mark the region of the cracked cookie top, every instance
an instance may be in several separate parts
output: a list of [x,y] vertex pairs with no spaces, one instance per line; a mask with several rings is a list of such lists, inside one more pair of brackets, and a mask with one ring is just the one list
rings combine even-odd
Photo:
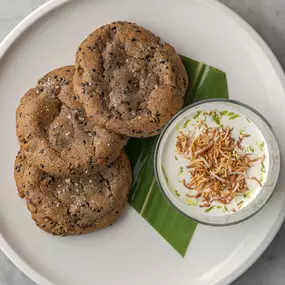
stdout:
[[184,67],[173,47],[166,43],[162,43],[159,38],[149,31],[135,24],[126,22],[115,22],[97,29],[86,38],[80,45],[76,54],[76,69],[74,77],[74,89],[77,99],[82,103],[89,118],[102,127],[132,137],[148,137],[158,134],[163,126],[182,108],[185,94],[188,84],[188,78]]
[[97,171],[113,162],[119,155],[123,147],[127,141],[126,137],[107,130],[95,125],[93,121],[87,119],[85,112],[78,101],[73,91],[72,79],[74,74],[74,66],[67,66],[55,70],[49,73],[38,81],[36,88],[30,89],[22,98],[16,114],[17,128],[17,134],[20,145],[24,154],[35,166],[52,175],[65,176],[75,176]]
[[119,158],[103,170],[90,176],[86,175],[79,177],[72,177],[64,178],[51,175],[33,166],[26,158],[23,152],[20,151],[16,158],[14,171],[15,179],[19,195],[26,200],[27,207],[31,213],[33,219],[40,228],[49,233],[56,235],[72,235],[90,232],[107,226],[111,224],[116,220],[126,204],[129,191],[131,185],[132,175],[129,161],[123,150],[121,152]]

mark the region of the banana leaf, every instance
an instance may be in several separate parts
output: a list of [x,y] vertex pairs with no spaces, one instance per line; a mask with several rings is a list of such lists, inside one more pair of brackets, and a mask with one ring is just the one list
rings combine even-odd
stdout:
[[[197,225],[196,223],[178,213],[166,200],[163,196],[156,181],[154,170],[154,153],[157,137],[142,139],[137,139],[133,138],[129,140],[126,150],[131,163],[133,174],[133,183],[129,201],[130,205],[184,258],[188,247]],[[198,62],[185,56],[180,56],[189,77],[189,84],[185,99],[184,107],[200,100],[212,98],[228,98],[228,92],[226,74],[219,70],[203,63]]]

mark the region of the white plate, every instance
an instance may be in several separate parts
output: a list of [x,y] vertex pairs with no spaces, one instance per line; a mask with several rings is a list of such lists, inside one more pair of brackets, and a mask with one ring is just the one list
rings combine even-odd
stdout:
[[[284,122],[285,118],[285,78],[280,66],[267,46],[255,32],[239,17],[219,3],[211,0],[120,0],[83,0],[79,1],[54,0],[43,6],[20,23],[3,42],[0,48],[0,126],[1,132],[0,159],[0,243],[3,250],[16,265],[35,281],[41,284],[59,284],[78,285],[93,284],[108,285],[113,284],[121,285],[131,284],[198,285],[228,284],[243,272],[257,259],[270,243],[280,227],[285,215],[285,176],[281,175],[280,182],[270,203],[258,214],[250,220],[235,226],[220,228],[198,226],[184,259],[179,256],[164,239],[138,215],[132,208],[128,208],[123,218],[108,229],[84,236],[63,238],[50,236],[37,228],[32,221],[23,201],[17,197],[13,176],[14,157],[18,148],[15,133],[15,111],[20,98],[27,89],[35,85],[37,79],[48,71],[61,65],[73,63],[74,55],[77,46],[84,37],[96,27],[115,20],[127,20],[134,21],[150,29],[175,46],[178,52],[222,69],[227,73],[230,97],[246,103],[261,112],[273,125],[280,142],[285,142]],[[284,144],[280,147],[285,152]]]

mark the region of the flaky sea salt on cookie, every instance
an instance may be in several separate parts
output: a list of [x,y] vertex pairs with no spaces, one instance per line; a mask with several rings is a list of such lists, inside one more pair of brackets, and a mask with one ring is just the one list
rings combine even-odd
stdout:
[[73,91],[72,84],[72,80],[74,73],[74,66],[67,66],[55,70],[49,73],[38,81],[37,87],[29,90],[21,99],[16,115],[18,140],[27,159],[35,166],[50,174],[62,176],[80,175],[96,171],[108,165],[116,159],[120,154],[121,150],[127,141],[126,137],[107,130],[98,126],[92,121],[86,117],[85,112],[78,101]]
[[64,178],[50,175],[30,164],[22,152],[20,151],[16,157],[14,174],[17,187],[20,197],[25,198],[28,209],[31,213],[32,218],[41,229],[54,235],[76,235],[91,232],[108,226],[115,222],[126,205],[132,179],[132,175],[129,161],[123,150],[118,159],[106,168],[91,176],[85,175],[76,178],[72,177]]
[[113,131],[133,137],[146,137],[158,134],[163,126],[182,108],[185,94],[188,83],[188,78],[184,67],[173,47],[166,43],[161,43],[159,38],[149,31],[135,24],[124,22],[116,22],[97,29],[86,38],[79,46],[76,56],[76,70],[74,78],[74,88],[76,95],[84,107],[89,118],[99,125]]

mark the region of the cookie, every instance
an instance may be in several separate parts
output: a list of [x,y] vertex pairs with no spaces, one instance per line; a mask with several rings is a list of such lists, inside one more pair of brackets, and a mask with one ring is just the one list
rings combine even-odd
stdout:
[[129,160],[123,150],[118,159],[103,170],[91,176],[85,175],[79,178],[70,177],[64,178],[50,175],[30,164],[22,152],[20,151],[16,157],[14,174],[17,187],[20,197],[25,198],[27,206],[35,223],[43,230],[54,235],[76,235],[91,232],[108,226],[115,222],[126,205],[132,178]]
[[22,98],[16,114],[17,128],[17,134],[20,145],[27,159],[33,163],[37,167],[50,174],[60,176],[68,176],[72,175],[77,176],[88,173],[97,171],[101,168],[105,167],[115,160],[119,155],[123,147],[127,141],[127,137],[112,132],[95,125],[93,121],[87,119],[84,111],[73,92],[72,81],[74,70],[74,66],[67,66],[55,70],[49,73],[38,81],[37,87],[29,90]]
[[76,69],[73,82],[76,95],[84,107],[88,116],[97,124],[110,130],[133,137],[145,137],[157,135],[163,126],[182,108],[185,94],[188,84],[188,78],[184,67],[173,47],[166,43],[162,43],[159,38],[149,31],[135,24],[124,22],[115,22],[99,28],[89,35],[80,45],[76,54]]

